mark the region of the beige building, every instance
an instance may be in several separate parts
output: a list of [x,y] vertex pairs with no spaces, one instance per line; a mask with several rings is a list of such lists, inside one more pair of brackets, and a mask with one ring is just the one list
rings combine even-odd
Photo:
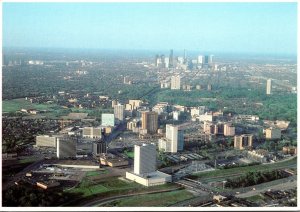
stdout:
[[179,75],[177,76],[172,76],[171,79],[171,89],[174,90],[172,89],[176,90],[174,89],[179,90],[181,87],[181,79]]
[[252,148],[252,143],[253,135],[251,134],[245,134],[238,136],[237,134],[234,138],[234,148],[241,150],[242,150],[246,148]]
[[102,134],[102,132],[101,128],[88,127],[84,127],[83,130],[82,136],[85,138],[101,138]]
[[42,135],[38,135],[40,136],[36,136],[36,146],[41,147],[41,146],[46,147],[56,147],[57,136],[56,138],[56,136]]
[[158,126],[158,114],[156,112],[152,111],[150,112],[142,112],[142,129],[147,131],[148,134],[155,134],[157,132]]
[[265,130],[266,138],[267,139],[280,139],[281,137],[281,130],[277,128],[272,127],[270,128],[269,128]]
[[141,106],[142,104],[142,100],[129,100],[129,104],[132,106],[132,110],[134,110]]
[[283,147],[283,150],[282,150],[284,154],[288,154],[293,155],[297,154],[297,147],[293,146],[289,146],[287,147]]
[[235,129],[234,125],[233,127],[231,123],[227,123],[225,124],[224,125],[224,136],[234,136],[235,134]]
[[119,105],[115,105],[114,108],[114,113],[115,119],[117,119],[119,121],[123,121],[125,116],[124,115],[124,105],[118,104]]

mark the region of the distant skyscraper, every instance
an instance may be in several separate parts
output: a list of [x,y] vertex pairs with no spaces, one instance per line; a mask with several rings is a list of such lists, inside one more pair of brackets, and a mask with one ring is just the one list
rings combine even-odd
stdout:
[[117,120],[122,121],[124,120],[124,105],[118,104],[119,105],[115,105],[114,108],[114,115]]
[[203,57],[204,56],[200,55],[198,57],[197,63],[199,64],[203,64],[204,60],[203,62]]
[[141,175],[149,173],[156,171],[156,147],[152,144],[144,144],[142,145],[135,145],[134,152],[134,174]]
[[213,59],[214,55],[210,55],[208,59],[208,64],[212,64],[213,63]]
[[188,62],[187,61],[187,58],[186,49],[184,49],[184,63]]
[[209,56],[205,55],[204,58],[204,64],[208,64],[209,62]]
[[171,79],[171,89],[180,89],[181,87],[181,79],[179,75],[177,76],[172,76]]
[[170,50],[169,63],[169,67],[172,68],[174,67],[174,62],[173,49]]
[[148,134],[153,134],[157,132],[158,126],[158,115],[157,113],[153,111],[149,112],[148,111],[146,112],[142,112],[142,129],[146,129]]
[[272,85],[272,80],[270,79],[267,80],[266,90],[266,94],[269,95],[271,94],[271,90],[272,86],[271,83]]

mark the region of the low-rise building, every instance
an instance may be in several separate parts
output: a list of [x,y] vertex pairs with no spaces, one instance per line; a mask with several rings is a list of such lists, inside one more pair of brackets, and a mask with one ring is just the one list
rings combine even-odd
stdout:
[[297,147],[293,146],[286,146],[288,147],[283,147],[282,151],[283,151],[284,154],[288,154],[293,155],[297,154]]
[[266,138],[267,139],[280,139],[281,137],[281,130],[277,128],[271,127],[265,130]]
[[129,162],[123,158],[117,156],[109,153],[104,153],[100,154],[100,164],[103,165],[112,167],[116,167],[125,166],[129,165]]

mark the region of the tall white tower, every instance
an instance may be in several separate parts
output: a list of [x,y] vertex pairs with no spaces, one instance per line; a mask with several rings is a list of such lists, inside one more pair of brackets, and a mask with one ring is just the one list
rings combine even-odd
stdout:
[[266,90],[266,94],[269,95],[271,94],[271,87],[272,87],[271,83],[272,83],[271,79],[268,79],[267,81]]
[[151,144],[144,144],[142,145],[135,145],[134,152],[134,173],[138,175],[141,175],[149,173],[156,171],[156,149],[155,145]]

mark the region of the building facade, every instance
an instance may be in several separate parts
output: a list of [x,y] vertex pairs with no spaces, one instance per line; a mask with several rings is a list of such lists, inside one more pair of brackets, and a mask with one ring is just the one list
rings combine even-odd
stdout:
[[172,76],[171,79],[171,89],[175,90],[179,90],[181,87],[181,80],[180,76]]
[[101,119],[102,123],[102,126],[114,126],[115,124],[115,118],[114,114],[110,114],[104,113],[101,115],[102,121]]
[[143,144],[141,145],[135,145],[134,150],[134,174],[141,175],[156,171],[156,149],[155,145],[151,144]]
[[157,132],[158,126],[158,114],[156,112],[152,111],[147,111],[149,112],[142,112],[142,129],[147,130],[147,133],[150,134],[155,134]]

